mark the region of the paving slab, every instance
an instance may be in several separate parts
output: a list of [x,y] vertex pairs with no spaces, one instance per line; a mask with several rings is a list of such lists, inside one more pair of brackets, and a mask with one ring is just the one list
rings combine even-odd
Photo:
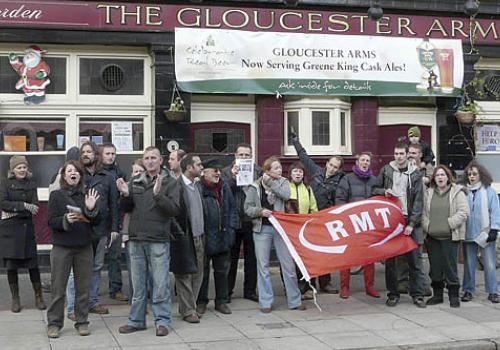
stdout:
[[260,349],[271,350],[302,350],[307,349],[322,350],[326,350],[331,349],[331,347],[317,339],[309,336],[290,336],[292,337],[280,338],[253,339],[259,345]]
[[314,335],[318,340],[334,349],[366,349],[373,348],[390,346],[395,344],[369,331],[363,331],[359,332],[346,332],[341,334],[337,333],[332,334],[324,333]]

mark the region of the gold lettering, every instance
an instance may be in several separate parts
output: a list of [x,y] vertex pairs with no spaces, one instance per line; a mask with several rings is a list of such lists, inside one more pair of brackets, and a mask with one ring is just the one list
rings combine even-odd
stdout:
[[301,19],[303,18],[303,14],[302,13],[292,12],[286,12],[280,15],[280,24],[283,29],[294,31],[292,30],[299,30],[303,28],[302,24],[300,24],[294,27],[288,27],[285,22],[286,17],[291,16],[295,16]]
[[416,35],[416,33],[411,29],[410,24],[411,26],[411,22],[410,18],[406,17],[398,17],[398,35],[402,35],[403,29],[406,29],[408,33],[412,35]]
[[206,8],[208,9],[205,9],[205,26],[208,28],[218,28],[222,26],[223,25],[219,22],[220,23],[210,23],[211,13],[212,13],[210,8]]
[[463,31],[462,29],[464,25],[463,21],[459,20],[452,20],[451,23],[451,35],[452,37],[456,37],[456,32],[458,32],[466,38],[468,37],[468,34]]
[[262,26],[259,22],[259,14],[263,13],[257,10],[254,10],[253,13],[254,19],[254,23],[257,28],[262,29],[269,29],[273,27],[275,22],[275,11],[271,11],[270,14],[271,15],[270,24],[267,26]]
[[[234,10],[229,10],[224,12],[222,19],[223,23],[227,26],[231,28],[242,28],[247,26],[250,20],[249,15],[245,12],[241,10],[236,9]],[[227,19],[228,19],[229,15],[233,13],[237,13],[242,15],[243,17],[243,21],[240,25],[234,24],[230,24]]]
[[[308,13],[308,31],[322,31],[321,20],[322,17],[320,13]],[[313,27],[313,24],[320,24],[320,26],[318,27]]]
[[121,19],[120,23],[121,25],[125,25],[126,23],[126,16],[135,16],[136,18],[136,23],[138,26],[141,22],[141,17],[140,19],[141,12],[141,8],[140,6],[136,6],[136,12],[126,12],[126,5],[122,5],[121,8]]
[[434,19],[434,20],[431,26],[426,34],[426,36],[431,36],[431,35],[433,31],[437,31],[441,32],[444,37],[448,37],[448,34],[442,24],[439,20],[440,19]]
[[[350,29],[350,25],[347,21],[348,17],[347,15],[337,14],[333,14],[329,16],[328,21],[328,22],[332,24],[341,26],[342,28],[337,29],[332,27],[328,26],[328,31],[337,32],[345,32],[349,30]],[[342,18],[346,21],[336,19],[334,18]]]
[[481,22],[476,21],[475,32],[479,31],[483,37],[484,38],[486,38],[488,35],[490,31],[492,31],[494,39],[499,39],[498,34],[496,29],[495,22],[491,21],[486,31],[485,32],[483,28],[480,23]]
[[[390,18],[386,16],[383,16],[380,20],[376,21],[376,33],[379,34],[390,34],[392,33],[392,29],[391,31],[389,27],[390,23]],[[389,28],[389,30],[387,31],[382,31],[382,27],[387,28]]]
[[[177,20],[182,26],[189,27],[200,27],[200,9],[192,8],[183,8],[178,11],[177,16]],[[184,13],[185,13],[189,12],[194,12],[195,20],[194,22],[190,23],[186,22],[184,19]]]
[[164,22],[160,20],[161,21],[153,22],[152,17],[160,18],[161,10],[161,8],[160,7],[152,6],[147,6],[146,9],[146,25],[151,25],[158,26],[162,24]]
[[360,25],[359,30],[360,28],[360,33],[364,33],[365,29],[365,19],[369,18],[368,17],[367,15],[352,15],[351,18],[355,19],[359,19],[360,21]]
[[118,5],[106,5],[100,4],[96,6],[98,9],[103,8],[105,8],[106,17],[105,24],[112,24],[111,11],[113,9],[118,9],[121,7]]

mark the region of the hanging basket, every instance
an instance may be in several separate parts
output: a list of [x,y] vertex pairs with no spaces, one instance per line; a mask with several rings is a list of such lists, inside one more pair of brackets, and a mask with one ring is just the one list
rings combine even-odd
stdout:
[[460,110],[455,113],[455,116],[458,122],[462,124],[470,124],[474,123],[476,115],[475,116],[474,112],[468,111],[460,111]]
[[185,119],[186,111],[180,111],[164,110],[163,112],[167,120],[171,122],[180,122],[184,120]]

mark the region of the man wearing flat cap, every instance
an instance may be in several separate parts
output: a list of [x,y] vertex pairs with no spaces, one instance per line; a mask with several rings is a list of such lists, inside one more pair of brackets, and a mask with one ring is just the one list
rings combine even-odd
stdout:
[[209,282],[210,262],[212,262],[214,272],[215,288],[215,310],[225,314],[231,314],[229,306],[228,276],[230,264],[230,253],[234,238],[235,208],[233,196],[229,187],[221,178],[221,170],[224,166],[215,158],[210,158],[203,161],[203,174],[198,184],[202,199],[204,219],[205,240],[205,261],[202,286],[201,286],[197,301],[197,313],[201,315],[206,312],[208,301],[208,288]]

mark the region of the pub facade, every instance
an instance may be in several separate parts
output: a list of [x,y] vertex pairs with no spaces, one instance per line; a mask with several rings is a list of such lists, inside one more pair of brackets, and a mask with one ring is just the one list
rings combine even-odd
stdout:
[[[498,162],[500,135],[500,20],[497,6],[481,3],[478,14],[471,17],[464,13],[464,1],[422,1],[383,6],[383,16],[376,21],[369,16],[370,1],[302,1],[127,1],[0,1],[0,173],[5,177],[9,157],[15,154],[26,154],[36,179],[42,204],[36,233],[40,243],[47,242],[50,235],[44,222],[49,182],[64,161],[66,150],[89,139],[97,143],[112,142],[118,146],[118,163],[127,173],[133,160],[140,157],[145,146],[157,145],[164,155],[178,148],[203,154],[231,155],[237,143],[246,142],[252,144],[258,164],[271,155],[279,155],[286,166],[298,158],[288,139],[295,132],[310,154],[319,162],[325,162],[329,154],[344,155],[347,171],[353,165],[356,153],[368,150],[375,155],[375,171],[391,159],[394,143],[405,137],[409,126],[418,125],[426,142],[430,143],[439,161],[460,172],[475,154],[495,173]],[[480,108],[474,124],[457,123],[454,113],[463,100],[462,86],[475,78],[478,82],[471,93]],[[50,69],[34,83],[25,80],[28,54],[36,56]]]

